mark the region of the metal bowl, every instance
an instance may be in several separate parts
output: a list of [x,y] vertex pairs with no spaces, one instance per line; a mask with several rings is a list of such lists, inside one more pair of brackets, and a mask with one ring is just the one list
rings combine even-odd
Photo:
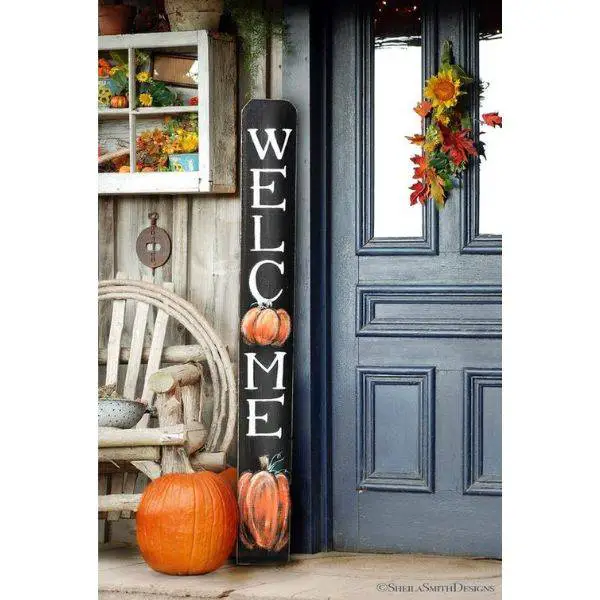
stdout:
[[114,427],[124,429],[132,428],[138,423],[147,410],[147,405],[141,402],[137,401],[122,399],[98,399],[98,427]]

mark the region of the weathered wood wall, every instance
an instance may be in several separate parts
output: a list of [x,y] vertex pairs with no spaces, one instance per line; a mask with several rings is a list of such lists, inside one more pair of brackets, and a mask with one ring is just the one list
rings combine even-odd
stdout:
[[[155,211],[159,214],[158,225],[170,232],[173,248],[171,258],[164,266],[155,270],[154,281],[173,281],[176,293],[192,302],[204,315],[226,345],[236,369],[238,360],[239,310],[240,221],[241,211],[240,200],[239,195],[216,195],[98,196],[99,258],[98,271],[99,279],[110,279],[120,271],[137,278],[152,277],[152,271],[140,263],[136,255],[135,244],[139,232],[149,225],[148,213]],[[281,98],[282,82],[282,49],[280,40],[272,40],[265,48],[256,77],[250,78],[243,70],[239,60],[238,96],[239,110],[249,98]],[[135,522],[131,520],[111,521],[110,532],[100,525],[100,541],[135,543]],[[101,306],[99,317],[99,341],[101,345],[106,343],[110,318],[107,307]],[[184,343],[182,333],[171,328],[167,333],[166,345]],[[126,314],[123,340],[126,345],[133,320],[133,314]],[[231,449],[230,463],[235,457],[235,448]]]

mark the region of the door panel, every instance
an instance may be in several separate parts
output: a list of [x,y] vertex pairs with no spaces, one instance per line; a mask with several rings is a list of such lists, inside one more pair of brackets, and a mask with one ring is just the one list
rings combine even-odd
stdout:
[[[337,550],[426,552],[489,556],[500,556],[501,434],[501,262],[499,237],[480,235],[470,220],[477,204],[477,177],[470,173],[439,215],[430,202],[423,210],[421,237],[377,237],[374,222],[374,171],[378,166],[373,146],[373,35],[370,2],[337,2],[333,11],[331,39],[332,87],[330,158],[331,194],[331,363],[333,484],[333,545]],[[468,40],[476,31],[476,7],[466,0],[423,3],[423,76],[433,73],[440,40],[452,39],[458,60],[466,60],[477,39]],[[396,201],[408,203],[408,190],[399,188]]]

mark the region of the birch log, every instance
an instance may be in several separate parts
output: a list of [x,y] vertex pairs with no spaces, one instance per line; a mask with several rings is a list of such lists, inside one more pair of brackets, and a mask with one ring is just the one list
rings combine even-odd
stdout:
[[117,515],[121,511],[136,511],[142,498],[142,494],[112,494],[110,495],[103,495],[98,497],[98,512],[114,511]]
[[98,450],[98,459],[100,462],[113,461],[143,461],[147,460],[152,461],[156,461],[160,460],[160,447],[156,446],[138,446],[136,447],[100,448]]
[[[165,427],[182,424],[183,422],[183,406],[180,396],[180,392],[177,387],[174,392],[168,393],[157,393],[156,406],[160,427]],[[186,453],[184,449],[172,447],[165,447],[162,449],[161,468],[163,474],[172,473],[185,473],[193,471]]]
[[131,446],[180,446],[184,444],[186,440],[186,432],[183,424],[174,426],[161,428],[139,429],[121,429],[102,427],[98,428],[98,444],[100,448]]
[[212,453],[208,452],[199,452],[190,456],[190,462],[194,470],[197,471],[206,470],[219,473],[218,472],[224,471],[227,465],[226,460],[226,452],[220,452]]
[[161,369],[151,375],[148,382],[150,389],[156,393],[164,393],[172,392],[178,387],[190,386],[199,382],[202,372],[200,367],[192,363],[175,365]]

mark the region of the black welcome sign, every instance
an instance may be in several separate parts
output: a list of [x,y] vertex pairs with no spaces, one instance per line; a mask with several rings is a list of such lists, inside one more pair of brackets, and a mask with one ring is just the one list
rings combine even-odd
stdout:
[[292,427],[294,260],[296,157],[296,110],[290,102],[275,100],[252,100],[243,108],[241,122],[242,186],[240,320],[238,446],[238,498],[240,510],[240,526],[237,550],[237,564],[287,561],[289,556],[291,457]]

